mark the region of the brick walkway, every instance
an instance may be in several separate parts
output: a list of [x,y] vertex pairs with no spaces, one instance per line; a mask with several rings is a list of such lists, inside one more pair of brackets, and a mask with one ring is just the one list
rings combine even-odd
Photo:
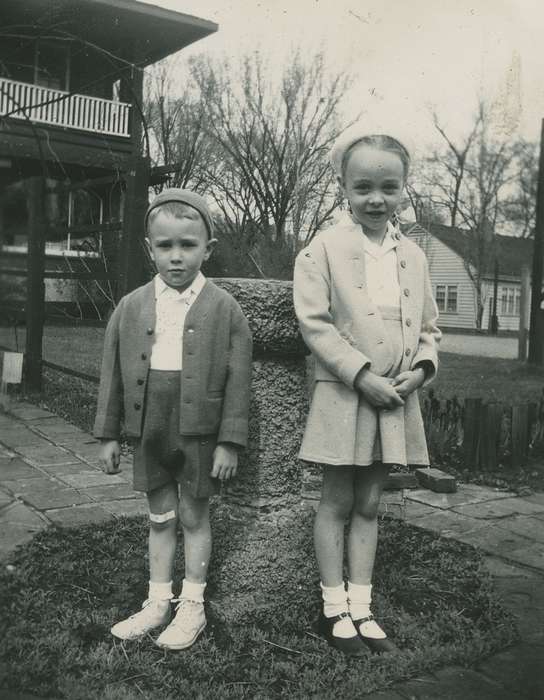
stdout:
[[[391,689],[365,696],[371,700],[539,700],[544,696],[544,494],[523,497],[476,485],[460,485],[456,494],[437,494],[423,490],[408,490],[384,493],[382,510],[415,525],[481,548],[488,554],[486,561],[507,606],[518,616],[523,642],[484,661],[473,670],[452,667],[441,670],[432,675],[400,684]],[[18,545],[30,540],[36,532],[52,524],[71,525],[104,521],[116,516],[146,513],[145,500],[131,489],[131,461],[123,457],[121,475],[103,475],[96,462],[98,442],[89,435],[50,412],[25,403],[15,403],[9,414],[0,413],[0,558],[5,558]]]

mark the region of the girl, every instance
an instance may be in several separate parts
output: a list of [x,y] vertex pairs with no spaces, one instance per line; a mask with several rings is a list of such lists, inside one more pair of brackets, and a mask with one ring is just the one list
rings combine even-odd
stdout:
[[[366,644],[374,653],[396,649],[371,614],[371,584],[377,540],[377,515],[381,492],[391,464],[429,465],[417,389],[434,377],[437,367],[437,346],[441,335],[436,325],[438,312],[432,294],[425,254],[416,244],[404,237],[390,221],[400,204],[411,158],[403,144],[392,136],[368,134],[357,127],[344,134],[332,147],[331,162],[351,209],[341,222],[318,235],[297,257],[294,278],[294,303],[303,337],[315,359],[315,386],[299,458],[323,464],[322,494],[314,525],[314,541],[321,582],[323,605],[318,622],[319,631],[331,645],[350,655],[359,655]],[[346,591],[343,578],[344,522],[350,518],[347,552],[349,578]]]

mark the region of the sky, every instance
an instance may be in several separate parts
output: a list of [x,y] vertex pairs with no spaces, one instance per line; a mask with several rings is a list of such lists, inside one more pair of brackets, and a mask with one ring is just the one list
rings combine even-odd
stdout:
[[380,2],[373,0],[273,0],[265,2],[254,0],[155,0],[152,4],[214,21],[219,24],[219,31],[180,52],[181,59],[199,53],[233,57],[259,49],[279,65],[293,47],[309,55],[323,49],[332,68],[349,68],[354,75],[354,83],[346,101],[345,118],[349,119],[361,112],[379,120],[380,115],[387,115],[387,122],[398,121],[399,129],[420,149],[432,142],[434,134],[428,112],[434,108],[451,134],[460,138],[470,125],[478,95],[482,94],[495,105],[499,118],[509,130],[516,128],[527,138],[538,141],[544,112],[544,2],[537,0],[391,0]]

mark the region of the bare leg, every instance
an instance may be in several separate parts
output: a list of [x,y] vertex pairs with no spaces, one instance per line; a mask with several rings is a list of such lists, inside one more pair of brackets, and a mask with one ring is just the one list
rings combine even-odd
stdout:
[[353,507],[354,499],[353,491],[354,487],[354,468],[349,466],[341,467],[324,465],[322,495],[314,523],[314,543],[319,571],[323,585],[330,587],[341,585],[343,581],[343,547],[345,522]]
[[355,470],[355,499],[348,539],[348,549],[349,577],[351,582],[357,584],[371,584],[377,544],[377,517],[379,504],[384,485],[390,468],[378,463],[370,467],[361,467]]
[[149,552],[150,580],[157,583],[172,581],[175,552],[177,540],[177,519],[179,498],[177,484],[173,482],[147,493],[150,513]]
[[211,530],[209,519],[209,502],[207,498],[197,498],[182,492],[180,500],[180,519],[184,535],[185,569],[185,580],[195,583],[205,583],[211,552],[212,543]]

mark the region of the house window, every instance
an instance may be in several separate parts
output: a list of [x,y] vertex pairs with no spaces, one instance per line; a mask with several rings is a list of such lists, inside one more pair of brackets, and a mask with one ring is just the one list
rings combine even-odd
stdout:
[[38,41],[36,45],[34,82],[38,85],[53,89],[68,90],[70,79],[70,59],[69,44],[65,42],[58,42]]
[[437,285],[435,291],[435,297],[438,309],[440,312],[453,313],[457,313],[458,295],[458,289],[457,285]]
[[446,308],[447,312],[456,313],[457,311],[457,285],[448,285],[447,289]]
[[500,314],[507,316],[519,316],[520,312],[520,304],[521,292],[520,287],[506,286],[501,288],[500,299]]

